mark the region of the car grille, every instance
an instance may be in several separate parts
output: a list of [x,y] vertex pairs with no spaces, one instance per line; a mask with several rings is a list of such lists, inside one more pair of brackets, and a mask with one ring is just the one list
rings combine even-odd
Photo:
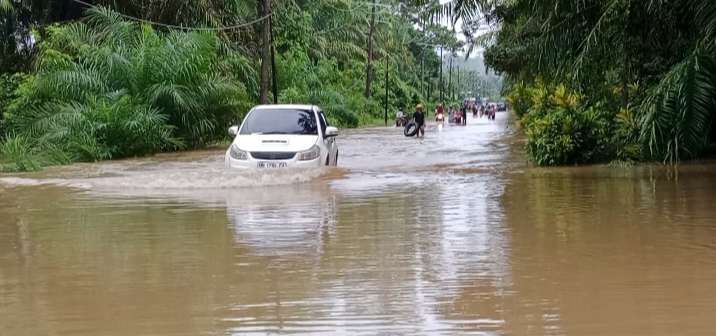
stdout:
[[293,158],[297,154],[294,152],[251,152],[251,156],[255,159],[264,160],[288,160]]

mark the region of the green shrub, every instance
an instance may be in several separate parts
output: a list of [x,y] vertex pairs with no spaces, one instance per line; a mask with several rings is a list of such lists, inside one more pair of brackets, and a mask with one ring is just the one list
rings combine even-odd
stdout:
[[4,130],[3,123],[5,111],[13,100],[17,97],[17,89],[24,79],[26,75],[19,73],[13,74],[0,74],[0,139],[4,138]]
[[4,142],[0,143],[0,156],[4,162],[0,167],[0,171],[31,171],[38,170],[41,166],[41,161],[43,161],[37,150],[38,149],[30,138],[23,136],[19,136],[10,135]]
[[546,89],[534,89],[532,95],[533,103],[528,113],[523,119],[523,124],[527,137],[527,153],[536,164],[549,166],[599,162],[610,158],[611,152],[610,140],[612,131],[610,115],[600,106],[585,107],[579,104],[580,96],[568,90],[563,86],[559,86],[552,91]]
[[511,87],[506,99],[510,107],[519,118],[523,117],[529,110],[531,106],[531,95],[528,89],[528,86],[523,82],[519,82]]
[[621,109],[615,119],[616,126],[612,140],[612,147],[614,151],[614,159],[627,162],[643,160],[645,157],[643,153],[644,146],[640,142],[640,129],[639,122],[632,109]]
[[[115,13],[101,9],[92,9],[86,21],[50,27],[48,36],[41,44],[37,71],[16,89],[17,95],[6,111],[6,127],[16,135],[6,143],[4,152],[18,169],[33,169],[37,167],[26,163],[33,159],[40,165],[55,163],[59,160],[48,160],[42,155],[50,146],[61,154],[62,161],[89,161],[147,154],[170,149],[199,147],[224,137],[226,127],[249,105],[245,89],[232,72],[246,64],[241,55],[223,52],[218,39],[213,33],[181,32],[159,33],[150,27],[124,21]],[[15,149],[32,147],[26,159]]]

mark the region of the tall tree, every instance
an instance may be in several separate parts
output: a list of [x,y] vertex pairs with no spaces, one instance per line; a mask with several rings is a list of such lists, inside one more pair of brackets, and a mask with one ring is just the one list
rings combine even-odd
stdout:
[[368,99],[371,95],[372,72],[373,48],[373,38],[375,27],[375,22],[376,0],[372,0],[372,4],[371,15],[369,23],[369,31],[367,41],[367,52],[366,75],[364,95]]

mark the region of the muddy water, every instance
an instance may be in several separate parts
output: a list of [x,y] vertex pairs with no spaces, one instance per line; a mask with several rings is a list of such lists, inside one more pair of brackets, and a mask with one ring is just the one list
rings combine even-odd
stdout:
[[521,151],[522,143],[502,114],[497,121],[471,120],[469,126],[429,130],[425,141],[404,138],[395,129],[368,129],[349,132],[340,138],[342,168],[329,170],[244,173],[222,170],[221,152],[209,151],[51,169],[42,173],[0,177],[0,335],[242,335],[246,334],[415,335],[714,335],[716,322],[716,163],[686,164],[678,173],[658,167],[619,168],[597,167],[540,169],[528,167]]

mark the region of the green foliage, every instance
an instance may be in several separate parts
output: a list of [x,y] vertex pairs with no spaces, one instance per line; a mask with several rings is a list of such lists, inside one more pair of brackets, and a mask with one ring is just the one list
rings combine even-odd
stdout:
[[17,97],[16,91],[21,83],[25,77],[25,75],[20,73],[13,74],[0,74],[0,140],[4,137],[5,132],[4,131],[3,123],[5,111],[13,100]]
[[629,162],[641,160],[644,158],[644,151],[640,139],[641,126],[633,110],[621,108],[615,119],[616,127],[613,131],[612,146],[613,150],[612,152],[615,159],[620,161]]
[[[236,119],[239,111],[245,111],[247,98],[244,89],[230,71],[235,68],[239,56],[222,52],[217,37],[209,33],[189,33],[181,32],[159,33],[149,27],[122,21],[115,12],[104,10],[91,10],[86,22],[50,27],[47,39],[42,43],[37,72],[23,83],[18,91],[19,96],[7,110],[6,119],[7,128],[16,135],[8,140],[3,154],[15,162],[18,169],[33,169],[26,162],[36,156],[32,153],[59,152],[68,161],[87,161],[146,154],[177,148],[194,148],[223,137],[226,126]],[[27,157],[20,157],[16,148],[32,147]],[[56,161],[40,160],[39,165]]]
[[18,136],[10,135],[8,139],[0,144],[0,171],[32,171],[40,169],[40,155],[31,138],[24,136]]
[[[199,147],[225,137],[226,126],[237,123],[258,99],[262,47],[261,22],[238,29],[223,30],[215,33],[156,28],[123,19],[120,13],[166,24],[197,27],[229,26],[251,21],[259,16],[257,2],[236,1],[158,0],[149,4],[123,0],[99,0],[91,3],[113,7],[116,11],[100,8],[83,13],[86,7],[70,1],[58,6],[56,0],[4,2],[0,20],[0,41],[3,46],[0,72],[25,71],[30,74],[9,83],[4,76],[0,81],[0,92],[14,92],[0,97],[3,125],[9,133],[0,153],[0,162],[12,162],[12,169],[35,169],[45,165],[142,155],[161,151]],[[385,4],[377,5],[372,56],[367,54],[369,3],[351,0],[340,1],[309,0],[298,2],[274,2],[272,6],[273,43],[276,59],[279,103],[309,103],[321,106],[333,123],[344,128],[382,122],[386,105],[391,120],[399,106],[409,111],[418,102],[426,104],[437,99],[440,62],[433,45],[445,45],[446,57],[462,45],[453,32],[436,21],[437,5],[426,11],[424,4],[391,2],[399,11]],[[441,81],[455,91],[478,91],[464,78],[458,86],[453,71],[451,84],[446,70]],[[366,93],[367,72],[372,74],[372,88]],[[473,72],[469,76],[484,78]]]
[[644,143],[648,144],[650,154],[655,158],[662,158],[666,161],[673,163],[681,158],[693,158],[698,156],[708,145],[710,131],[716,108],[716,70],[713,55],[702,55],[700,51],[674,67],[652,91],[648,99],[644,101],[642,108],[644,112],[641,119],[643,127],[641,138]]
[[520,82],[513,85],[507,96],[507,102],[510,106],[513,112],[520,118],[527,114],[532,104],[531,100],[532,98],[531,92],[528,91],[528,86],[524,82]]
[[[716,48],[716,2],[709,0],[660,0],[642,1],[620,0],[521,0],[493,2],[489,1],[460,1],[461,6],[489,11],[488,17],[502,28],[486,54],[486,59],[491,67],[505,74],[513,85],[513,101],[519,105],[518,112],[523,115],[526,92],[522,91],[519,83],[530,83],[541,80],[548,84],[568,83],[584,95],[583,106],[605,106],[610,110],[618,110],[611,106],[620,105],[622,112],[616,122],[620,127],[610,135],[615,149],[612,153],[615,159],[654,159],[673,163],[702,155],[710,143],[716,141],[716,132],[712,131],[716,110],[716,69],[714,57]],[[462,20],[475,20],[473,16]]]
[[610,149],[611,121],[610,115],[597,107],[586,107],[581,104],[579,95],[570,91],[564,86],[558,86],[552,89],[539,84],[528,89],[531,93],[532,103],[522,121],[528,139],[527,148],[529,156],[536,164],[548,166],[600,162],[608,158]]
[[51,143],[47,143],[43,146],[38,145],[40,141],[30,135],[18,135],[10,133],[7,137],[0,145],[0,171],[33,171],[38,170],[44,166],[50,165],[67,164],[74,160],[58,146]]

